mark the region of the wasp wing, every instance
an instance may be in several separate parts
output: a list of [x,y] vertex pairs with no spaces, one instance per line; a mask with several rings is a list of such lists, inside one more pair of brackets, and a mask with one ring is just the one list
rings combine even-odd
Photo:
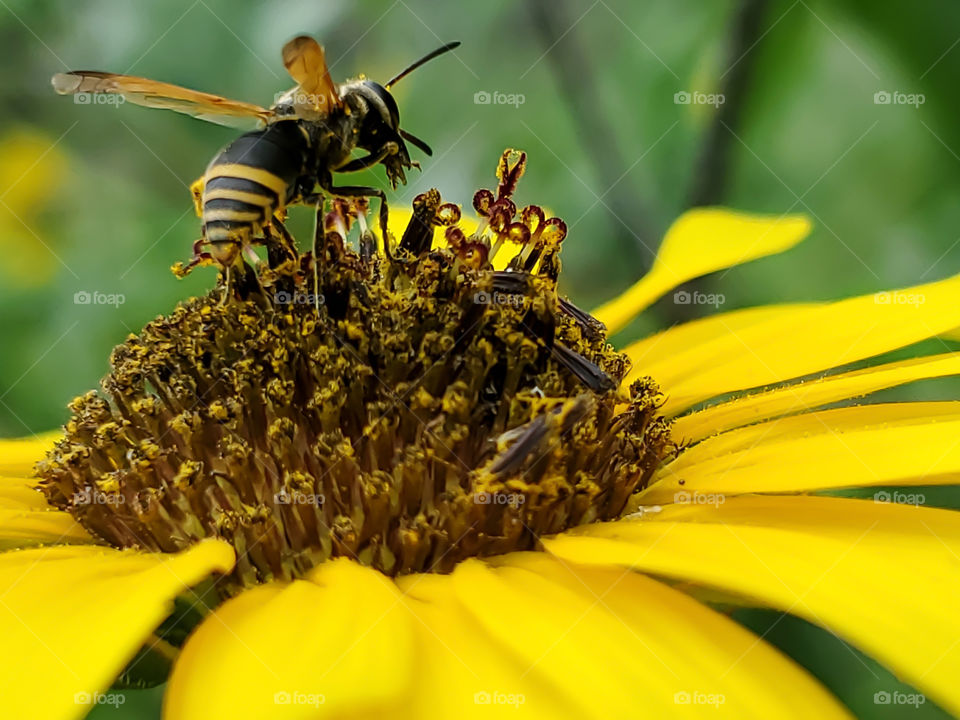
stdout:
[[223,97],[140,77],[93,71],[73,71],[54,75],[52,79],[54,90],[61,95],[88,94],[113,94],[121,96],[129,102],[147,107],[173,110],[213,123],[241,129],[255,129],[264,127],[273,115],[270,110],[257,105],[228,99]]
[[318,110],[328,111],[340,105],[340,99],[335,85],[332,80],[326,63],[324,50],[313,37],[299,36],[287,42],[283,49],[282,54],[284,65],[293,79],[297,82],[302,92],[311,98],[311,104]]

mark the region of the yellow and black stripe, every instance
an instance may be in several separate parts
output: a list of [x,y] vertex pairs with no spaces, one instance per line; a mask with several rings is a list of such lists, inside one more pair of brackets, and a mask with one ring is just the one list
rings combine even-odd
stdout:
[[304,172],[310,148],[307,136],[295,120],[276,123],[261,131],[244,134],[221,151],[209,165],[203,178],[202,219],[204,237],[216,254],[218,249],[230,253],[234,251],[223,246],[243,246],[260,234],[265,223],[291,200],[298,179]]

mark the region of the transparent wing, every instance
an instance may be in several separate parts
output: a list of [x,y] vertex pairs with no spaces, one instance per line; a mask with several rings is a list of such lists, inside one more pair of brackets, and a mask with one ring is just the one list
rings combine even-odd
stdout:
[[140,77],[93,71],[74,71],[54,75],[52,79],[54,90],[61,95],[90,94],[115,94],[132,103],[147,107],[173,110],[213,123],[241,129],[256,129],[265,126],[272,117],[271,111],[258,105],[228,99],[223,97]]

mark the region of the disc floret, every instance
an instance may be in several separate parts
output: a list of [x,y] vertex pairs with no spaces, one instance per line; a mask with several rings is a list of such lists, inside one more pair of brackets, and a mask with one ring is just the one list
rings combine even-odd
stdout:
[[228,588],[299,576],[330,557],[347,556],[392,575],[422,571],[447,572],[465,558],[537,548],[539,537],[585,523],[618,517],[670,450],[668,423],[657,415],[659,392],[650,378],[620,390],[629,362],[607,343],[603,325],[556,294],[560,249],[567,227],[534,204],[519,210],[512,199],[527,162],[525,154],[507,150],[499,162],[497,191],[480,190],[473,199],[480,226],[468,233],[457,206],[444,202],[435,189],[417,197],[403,235],[380,247],[367,227],[365,203],[333,202],[311,251],[290,258],[271,252],[271,262],[237,273],[232,284],[181,304],[115,349],[101,394],[91,392],[73,401],[65,436],[38,469],[49,501],[73,513],[86,528],[110,545],[173,552],[209,536],[224,538],[237,548],[238,562]]

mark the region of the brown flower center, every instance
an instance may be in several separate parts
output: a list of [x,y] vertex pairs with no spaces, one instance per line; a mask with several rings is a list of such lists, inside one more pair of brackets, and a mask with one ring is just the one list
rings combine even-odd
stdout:
[[[110,545],[173,552],[211,535],[233,543],[239,559],[228,589],[297,576],[333,556],[349,556],[386,573],[447,572],[464,558],[537,548],[538,538],[583,523],[617,517],[670,450],[668,423],[657,415],[657,389],[649,378],[635,383],[625,395],[619,388],[629,363],[606,342],[604,326],[557,295],[558,251],[566,227],[534,205],[518,210],[511,199],[526,158],[508,151],[500,162],[498,191],[478,191],[474,203],[482,223],[469,237],[459,226],[459,210],[431,191],[415,199],[413,215],[400,241],[379,250],[365,225],[365,206],[336,200],[312,251],[301,254],[268,246],[270,262],[254,270],[239,260],[216,292],[183,303],[114,350],[102,397],[93,391],[73,401],[66,436],[38,467],[49,502],[70,511],[86,528]],[[494,256],[514,252],[507,271],[493,270]],[[361,227],[357,252],[346,243],[354,222]],[[433,242],[435,226],[446,227],[441,248]]]

